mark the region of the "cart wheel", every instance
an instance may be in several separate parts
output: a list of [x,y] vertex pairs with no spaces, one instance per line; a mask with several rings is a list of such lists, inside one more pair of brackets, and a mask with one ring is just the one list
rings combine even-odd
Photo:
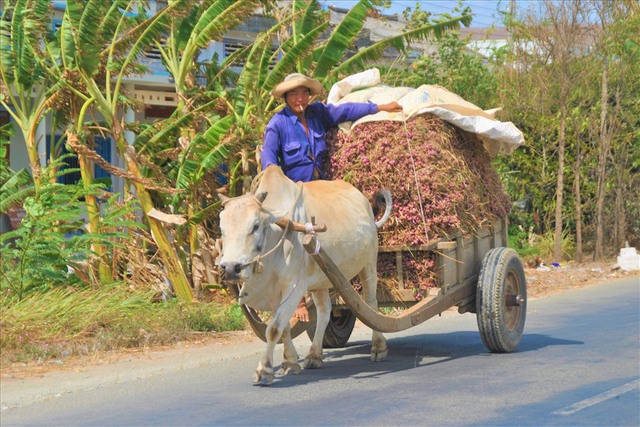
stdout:
[[497,353],[511,352],[516,349],[521,339],[524,328],[526,313],[526,281],[522,264],[516,252],[512,249],[502,247],[491,249],[484,258],[476,292],[476,307],[477,321],[481,337],[486,348],[492,352]]
[[[252,308],[245,305],[240,306],[244,313],[249,325],[258,338],[259,338],[266,343],[266,329],[268,325],[257,311]],[[308,307],[310,322],[301,322],[296,319],[290,321],[292,339],[296,337],[305,331],[311,324],[315,325],[316,313],[315,307],[311,301],[311,305]],[[238,288],[236,284],[230,286],[231,290],[237,294],[238,294]],[[282,339],[278,342],[282,343]]]
[[[332,310],[329,322],[323,338],[323,348],[340,348],[345,346],[349,339],[354,327],[356,319],[356,315],[349,309],[341,309],[337,310]],[[310,339],[313,340],[315,332],[315,322],[312,323],[314,327],[310,327],[307,329],[307,333]]]

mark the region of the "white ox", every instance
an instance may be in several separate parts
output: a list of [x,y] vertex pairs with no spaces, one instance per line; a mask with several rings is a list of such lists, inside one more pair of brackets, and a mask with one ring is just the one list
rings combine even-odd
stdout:
[[[272,319],[266,330],[267,346],[254,374],[254,385],[270,385],[274,379],[273,354],[276,343],[282,338],[284,345],[284,359],[279,374],[299,373],[298,355],[292,341],[289,321],[302,297],[309,290],[317,310],[317,321],[313,342],[303,364],[305,368],[319,368],[322,364],[322,341],[330,316],[331,304],[329,292],[332,285],[326,276],[306,252],[302,245],[303,232],[285,231],[275,223],[277,219],[286,218],[299,223],[310,223],[312,217],[327,226],[327,231],[317,235],[322,247],[348,279],[359,275],[365,301],[372,308],[377,309],[376,289],[377,285],[377,257],[378,249],[377,230],[389,217],[392,202],[388,191],[381,192],[386,204],[385,214],[377,223],[369,202],[363,194],[345,181],[316,181],[296,184],[284,175],[278,166],[270,166],[265,171],[255,193],[233,198],[221,197],[224,208],[220,215],[220,226],[222,234],[222,255],[218,262],[226,278],[243,281],[238,302],[259,310],[272,312]],[[376,361],[384,360],[388,350],[385,338],[380,332],[374,331],[372,337],[371,360]]]

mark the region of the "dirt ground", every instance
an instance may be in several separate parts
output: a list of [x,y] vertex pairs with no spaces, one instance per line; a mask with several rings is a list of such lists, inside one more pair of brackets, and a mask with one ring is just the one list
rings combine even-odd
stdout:
[[[104,352],[82,357],[66,357],[62,360],[53,360],[29,363],[16,363],[9,366],[1,366],[0,373],[0,379],[8,379],[44,376],[47,372],[58,371],[72,371],[81,372],[93,367],[108,365],[115,362],[130,359],[141,358],[150,353],[155,353],[178,348],[199,348],[209,345],[224,345],[224,343],[237,343],[258,340],[251,331],[238,331],[218,333],[197,333],[189,340],[178,343],[174,346],[158,347],[150,347],[139,349],[128,349],[115,352]],[[609,261],[581,263],[570,262],[559,267],[541,268],[525,268],[527,283],[528,298],[542,298],[557,293],[618,279],[637,277],[640,284],[640,271],[626,272],[618,269],[614,260]]]
[[528,297],[533,298],[548,296],[555,293],[613,280],[631,277],[640,277],[640,271],[624,271],[618,268],[614,259],[609,261],[580,263],[570,262],[559,267],[549,267],[548,271],[543,268],[525,268],[525,273],[527,281],[527,289]]

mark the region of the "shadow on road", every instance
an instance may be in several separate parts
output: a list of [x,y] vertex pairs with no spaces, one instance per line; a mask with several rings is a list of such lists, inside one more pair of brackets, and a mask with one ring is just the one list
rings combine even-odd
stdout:
[[[319,381],[350,377],[360,379],[381,377],[386,374],[412,369],[417,369],[444,363],[467,357],[492,354],[484,347],[478,332],[465,331],[440,334],[424,334],[388,339],[389,353],[385,362],[374,363],[370,361],[370,342],[362,340],[348,343],[344,348],[324,350],[324,365],[321,369],[305,370],[299,375],[289,375],[285,381],[275,380],[273,387],[287,387]],[[546,335],[525,333],[516,353],[521,355],[550,346],[583,345],[585,342],[558,338]]]

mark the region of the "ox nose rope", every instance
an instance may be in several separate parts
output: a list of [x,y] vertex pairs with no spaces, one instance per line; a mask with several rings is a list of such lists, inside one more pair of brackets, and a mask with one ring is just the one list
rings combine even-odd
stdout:
[[[275,246],[265,253],[256,255],[252,260],[239,266],[240,270],[252,265],[252,272],[255,274],[260,274],[264,270],[264,266],[262,260],[274,252],[284,243],[291,219],[287,217],[287,225],[283,229],[279,240]],[[289,210],[286,212],[290,213],[293,212],[294,208],[302,194],[303,188],[302,183],[298,183],[298,191],[293,203]],[[249,193],[249,195],[257,199],[254,193]],[[305,225],[305,229],[309,231],[308,225]],[[259,200],[258,203],[262,204]],[[313,232],[312,227],[311,230]]]

